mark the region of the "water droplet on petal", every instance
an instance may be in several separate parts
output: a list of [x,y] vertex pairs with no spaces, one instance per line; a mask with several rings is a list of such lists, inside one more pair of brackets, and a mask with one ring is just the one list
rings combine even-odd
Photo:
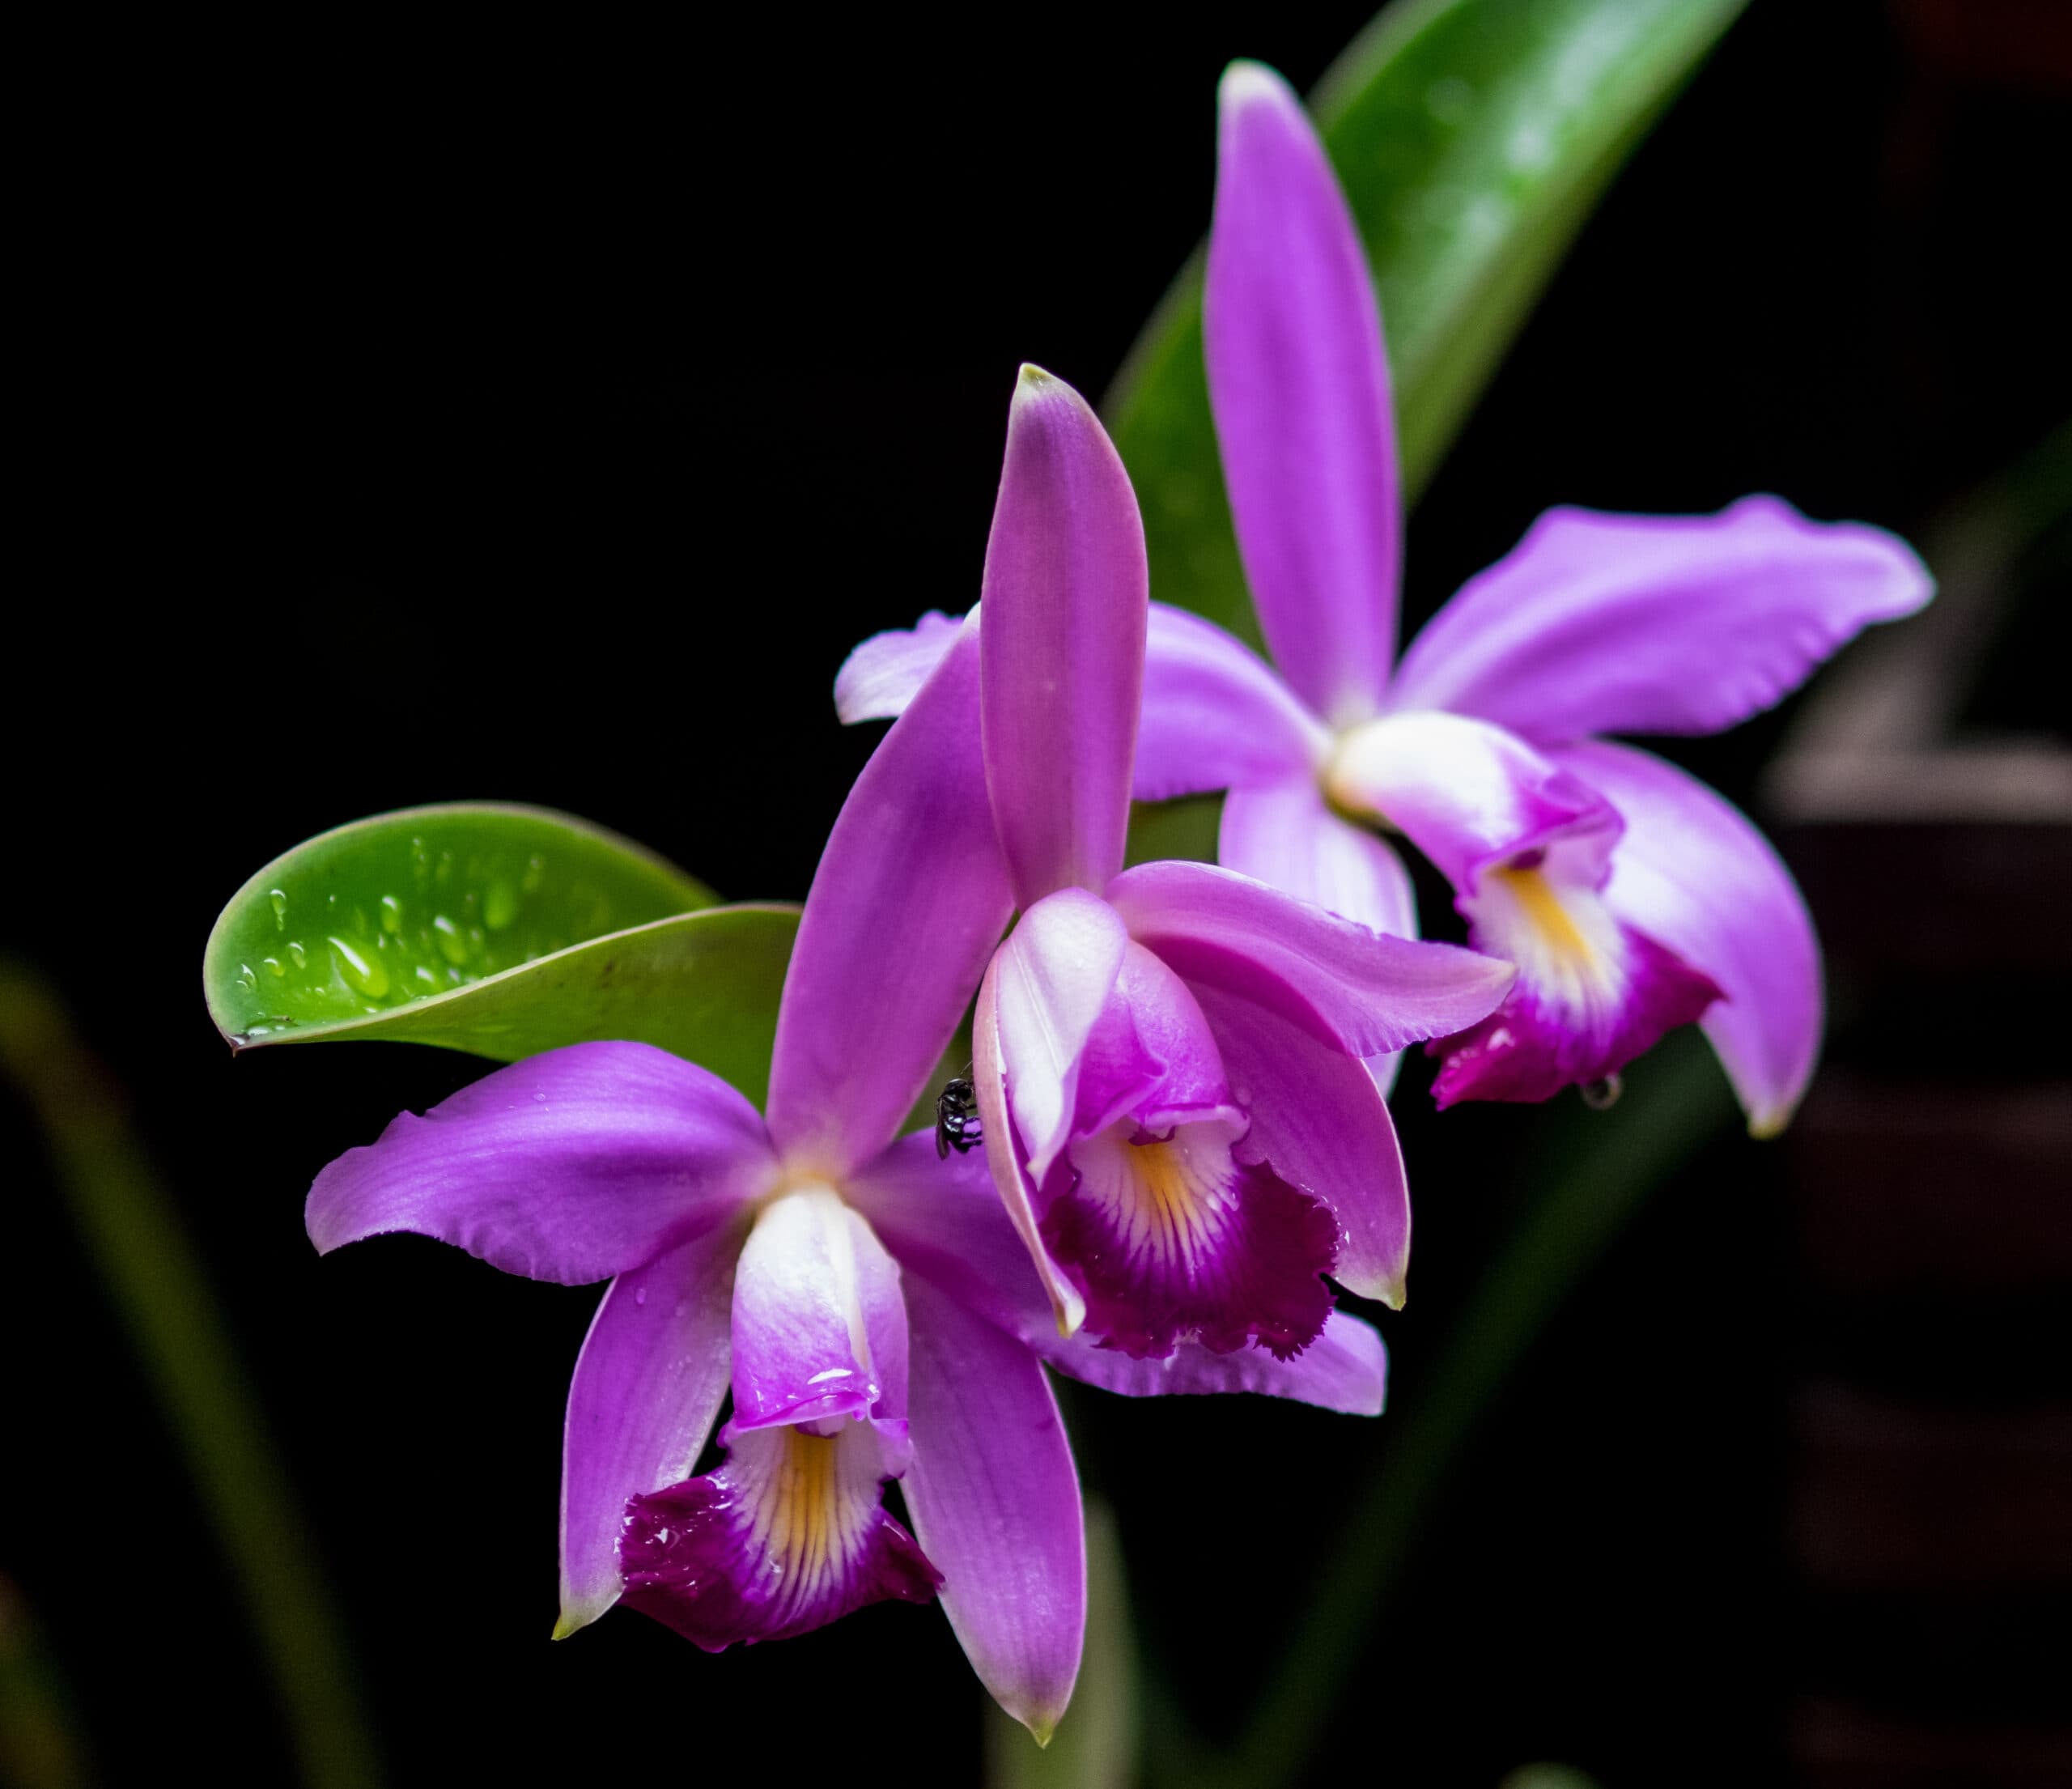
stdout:
[[257,985],[257,975],[249,965],[241,965],[236,978],[240,986],[248,991],[255,990]]
[[508,882],[499,879],[491,882],[485,893],[482,907],[483,923],[490,932],[500,930],[508,926],[516,917],[518,907],[517,892]]
[[1614,1074],[1580,1086],[1580,1094],[1586,1105],[1593,1111],[1607,1111],[1618,1102],[1622,1091],[1622,1084],[1620,1076]]
[[450,917],[443,915],[434,917],[432,925],[439,951],[449,963],[457,967],[466,962],[468,953],[467,941],[459,926]]
[[291,941],[287,947],[290,958],[295,967],[299,969],[306,966],[307,953],[303,945],[298,941]]
[[372,999],[378,999],[387,993],[391,982],[388,972],[377,959],[363,954],[360,950],[341,937],[332,936],[327,940],[335,955],[341,976],[357,992]]
[[400,934],[403,925],[401,904],[395,895],[384,895],[380,899],[381,923],[384,930],[391,934]]
[[648,1297],[647,1289],[643,1286],[635,1288],[635,1298],[636,1307],[644,1306]]
[[276,921],[277,929],[284,929],[287,899],[284,891],[278,889],[270,890],[269,900]]
[[272,957],[262,958],[262,967],[272,975],[278,978],[285,975],[285,967],[278,959]]

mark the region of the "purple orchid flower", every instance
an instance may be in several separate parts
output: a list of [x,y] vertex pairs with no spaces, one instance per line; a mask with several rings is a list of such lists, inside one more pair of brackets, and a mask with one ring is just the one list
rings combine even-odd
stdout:
[[[1599,735],[1720,731],[1781,699],[1864,626],[1914,612],[1930,598],[1932,580],[1906,544],[1873,527],[1813,523],[1774,497],[1747,497],[1714,516],[1642,516],[1558,508],[1540,516],[1512,553],[1468,582],[1393,665],[1400,543],[1399,484],[1382,327],[1361,244],[1323,150],[1297,98],[1271,70],[1240,62],[1222,82],[1219,178],[1205,290],[1205,358],[1226,483],[1251,593],[1278,670],[1202,618],[1154,604],[1134,789],[1144,800],[1225,789],[1219,861],[1379,931],[1415,937],[1418,922],[1408,874],[1377,827],[1403,835],[1448,878],[1475,945],[1518,966],[1509,997],[1488,1018],[1437,1044],[1437,1099],[1536,1099],[1605,1080],[1677,1024],[1700,1022],[1759,1135],[1782,1128],[1810,1079],[1823,1024],[1819,949],[1802,899],[1771,845],[1722,797],[1668,763]],[[860,649],[843,695],[856,713],[894,708],[947,625],[937,620]]]
[[[1085,1622],[1082,1523],[1076,1475],[1041,1361],[1125,1395],[1255,1390],[1367,1415],[1382,1407],[1386,1358],[1372,1328],[1336,1312],[1301,1360],[1219,1356],[1191,1344],[1153,1362],[1059,1336],[1048,1300],[979,1159],[940,1162],[930,1131],[894,1137],[929,1079],[1012,913],[1012,891],[991,822],[978,731],[979,663],[975,635],[937,662],[851,792],[816,873],[782,996],[766,1120],[731,1086],[683,1059],[631,1042],[579,1043],[507,1066],[327,1166],[309,1194],[307,1226],[320,1251],[383,1232],[410,1231],[452,1243],[505,1271],[564,1284],[611,1281],[575,1369],[565,1431],[559,1636],[583,1627],[622,1599],[709,1649],[797,1634],[876,1600],[940,1598],[977,1673],[1003,1706],[1044,1738],[1068,1702]],[[717,1469],[693,1471],[729,1391]],[[900,1479],[911,1533],[883,1507],[882,1486]]]
[[1362,1295],[1399,1302],[1409,1237],[1408,1193],[1384,1096],[1361,1059],[1464,1028],[1496,1007],[1513,971],[1474,953],[1378,935],[1225,869],[1176,861],[1123,868],[1147,631],[1148,587],[1140,520],[1125,471],[1093,412],[1068,385],[1025,368],[1016,396],[982,592],[983,627],[937,620],[852,660],[839,687],[845,713],[899,702],[925,663],[976,633],[981,665],[979,710],[991,814],[1021,916],[987,968],[974,1018],[975,1097],[995,1183],[1051,1297],[1062,1333],[1093,1336],[1109,1353],[1153,1362],[1186,1349],[1287,1362],[1313,1345],[1334,1318],[1328,1274]]

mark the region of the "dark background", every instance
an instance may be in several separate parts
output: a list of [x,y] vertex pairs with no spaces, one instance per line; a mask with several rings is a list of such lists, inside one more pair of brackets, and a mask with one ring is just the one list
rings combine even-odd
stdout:
[[[1217,71],[1250,53],[1307,87],[1368,17],[1364,4],[970,15],[953,25],[823,24],[769,6],[679,36],[525,34],[507,19],[465,45],[349,19],[327,34],[76,43],[49,57],[15,278],[36,317],[12,342],[26,389],[25,555],[11,581],[5,948],[51,977],[128,1093],[213,1274],[338,1591],[397,1783],[522,1782],[715,1771],[737,1758],[961,1784],[977,1769],[981,1698],[938,1612],[889,1605],[787,1645],[707,1658],[630,1613],[550,1646],[561,1404],[593,1295],[516,1281],[428,1243],[378,1242],[319,1264],[301,1234],[300,1196],[325,1160],[474,1076],[464,1057],[397,1047],[227,1056],[202,1008],[199,954],[217,907],[254,868],[299,839],[356,815],[428,800],[495,796],[571,809],[648,842],[731,895],[797,898],[869,739],[836,728],[828,689],[847,647],[869,631],[974,600],[1014,367],[1030,359],[1098,394],[1208,217]],[[1759,488],[1913,534],[2072,409],[2061,268],[2070,108],[2042,66],[1968,70],[1881,6],[1768,3],[1741,23],[1611,192],[1417,512],[1409,539],[1412,624],[1551,503],[1697,512]],[[1484,1785],[1527,1757],[1565,1757],[1617,1783],[1764,1780],[1779,1766],[1794,1678],[1781,1519],[1782,1340],[1773,1158],[1736,1145],[1651,1207],[1545,1339],[1467,1464],[1324,1750],[1326,1777]],[[289,1768],[266,1682],[219,1555],[18,1102],[0,1094],[8,1226],[0,1347],[9,1366],[0,1561],[43,1627],[105,1781],[155,1781],[167,1757],[206,1761],[210,1781],[275,1781]],[[1388,1447],[1389,1426],[1249,1404],[1116,1409],[1072,1400],[1086,1479],[1118,1506],[1151,1660],[1205,1732],[1225,1736],[1320,1566],[1331,1515]],[[1520,1196],[1528,1115],[1430,1116],[1418,1064],[1398,1098],[1420,1194],[1417,1302],[1386,1320],[1400,1404]],[[1981,698],[1999,725],[2055,724],[2061,662],[2025,620]],[[1681,756],[1744,800],[1779,720]]]

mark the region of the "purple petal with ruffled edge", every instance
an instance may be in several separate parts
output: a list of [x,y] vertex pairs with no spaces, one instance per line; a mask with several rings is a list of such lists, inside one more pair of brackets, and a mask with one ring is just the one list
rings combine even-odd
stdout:
[[618,1548],[627,1499],[677,1483],[690,1475],[717,1416],[729,1383],[728,1332],[735,1264],[746,1222],[737,1219],[616,1279],[604,1296],[577,1361],[570,1389],[566,1423],[561,1507],[561,1613],[554,1638],[563,1638],[597,1618],[618,1600],[622,1590]]
[[1384,840],[1334,814],[1324,803],[1312,778],[1306,777],[1253,788],[1231,789],[1223,806],[1217,855],[1221,865],[1373,930],[1411,939],[1418,936],[1415,894],[1407,868]]
[[1497,722],[1540,744],[1560,744],[1595,733],[1705,733],[1722,729],[1776,703],[1865,626],[1912,614],[1930,600],[1934,581],[1916,554],[1898,538],[1864,524],[1815,524],[1776,497],[1750,496],[1712,516],[1655,516],[1556,508],[1540,516],[1512,553],[1470,580],[1422,631],[1403,657],[1393,699],[1399,707],[1445,708]]
[[1195,991],[1215,1035],[1234,1095],[1251,1115],[1252,1128],[1238,1150],[1241,1157],[1270,1162],[1276,1175],[1329,1207],[1342,1230],[1333,1277],[1355,1294],[1397,1307],[1402,1303],[1410,1244],[1411,1213],[1407,1180],[1384,1090],[1372,1065],[1340,1052],[1254,1003],[1205,986]]
[[786,1426],[745,1430],[732,1422],[721,1433],[728,1458],[716,1472],[631,1500],[620,1548],[626,1602],[709,1651],[801,1634],[876,1600],[932,1601],[943,1578],[917,1543],[881,1506],[881,1485],[908,1464],[903,1423],[844,1422],[831,1434]]
[[1249,648],[1210,622],[1156,601],[1150,606],[1142,709],[1134,774],[1134,793],[1139,800],[1154,801],[1267,781],[1312,778],[1329,749],[1331,737],[1272,669]]
[[1069,385],[1025,366],[1011,409],[1005,461],[984,567],[982,630],[983,745],[993,815],[1019,904],[1027,908],[1054,890],[1074,886],[1098,890],[1123,862],[1145,650],[1149,584],[1141,522],[1123,465],[1091,409]]
[[1295,691],[1335,726],[1373,714],[1386,686],[1394,650],[1399,541],[1398,477],[1381,323],[1361,242],[1322,147],[1299,102],[1277,74],[1256,63],[1235,62],[1222,79],[1218,177],[1207,266],[1204,325],[1208,376],[1226,486],[1255,605],[1275,660]]
[[939,611],[925,612],[911,630],[891,630],[873,635],[854,648],[839,671],[834,687],[838,716],[845,725],[899,716],[954,644],[964,622]]
[[1627,822],[1603,897],[1611,911],[1650,934],[1717,984],[1726,996],[1700,1020],[1759,1137],[1773,1135],[1787,1123],[1810,1078],[1819,1052],[1824,1011],[1818,941],[1802,898],[1773,846],[1737,809],[1688,775],[1644,751],[1601,742],[1586,742],[1558,755],[1616,802]]
[[878,747],[846,800],[821,859],[790,962],[776,1032],[768,1107],[771,1134],[793,1166],[813,1168],[834,1183],[890,1141],[934,1070],[1013,908],[1004,867],[990,824],[978,733],[979,639],[965,631]]
[[1129,1396],[1247,1392],[1285,1397],[1352,1413],[1378,1414],[1386,1385],[1386,1359],[1379,1338],[1369,1326],[1339,1312],[1332,1314],[1318,1339],[1291,1361],[1281,1362],[1259,1348],[1219,1355],[1187,1341],[1163,1359],[1133,1360],[1083,1333],[1068,1340],[1058,1336],[1049,1302],[1023,1245],[1004,1213],[991,1179],[971,1160],[936,1161],[931,1134],[919,1132],[894,1145],[844,1189],[902,1266],[911,1306],[915,1276],[1031,1348],[1068,1375]]
[[917,1536],[941,1574],[940,1602],[974,1671],[1000,1705],[1044,1742],[1068,1706],[1078,1669],[1086,1611],[1083,1523],[1076,1473],[1054,1397],[1037,1360],[1022,1346],[923,1280],[910,1285],[912,1348],[910,1426],[913,1458],[902,1488]]
[[1462,1030],[1491,1011],[1513,979],[1511,966],[1458,947],[1382,937],[1225,869],[1168,861],[1125,870],[1110,886],[1107,896],[1135,940],[1153,950],[1188,981],[1238,993],[1350,1054],[1369,1057]]
[[373,1145],[350,1150],[321,1172],[307,1200],[306,1228],[321,1254],[373,1234],[409,1231],[450,1242],[509,1273],[570,1285],[603,1280],[642,1265],[719,1221],[769,1185],[776,1167],[761,1119],[739,1093],[708,1071],[646,1043],[601,1041],[551,1051],[496,1071],[419,1116],[401,1114]]
[[1557,856],[1568,878],[1598,883],[1620,826],[1617,814],[1599,793],[1505,729],[1467,717],[1433,711],[1393,714],[1357,729],[1343,740],[1328,775],[1331,797],[1346,809],[1373,813],[1403,832],[1463,895],[1472,895],[1484,868],[1530,853]]
[[1334,1310],[1317,1340],[1293,1359],[1281,1360],[1256,1347],[1217,1355],[1195,1345],[1184,1345],[1164,1358],[1137,1358],[1097,1345],[1087,1334],[1068,1339],[1052,1336],[1033,1345],[1056,1370],[1110,1392],[1131,1396],[1249,1392],[1284,1398],[1348,1414],[1374,1416],[1385,1408],[1387,1358],[1381,1338],[1369,1324]]
[[865,1221],[829,1188],[817,1187],[788,1193],[762,1209],[741,1254],[734,1285],[732,1324],[733,1426],[741,1431],[779,1423],[808,1423],[838,1417],[899,1414],[905,1404],[907,1335],[898,1269]]

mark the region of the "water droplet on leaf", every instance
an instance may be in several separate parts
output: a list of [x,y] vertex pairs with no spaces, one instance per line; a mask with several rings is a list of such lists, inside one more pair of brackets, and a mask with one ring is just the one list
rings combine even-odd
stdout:
[[1585,1104],[1593,1111],[1607,1111],[1618,1102],[1622,1091],[1622,1084],[1620,1076],[1614,1074],[1580,1086],[1580,1093]]

